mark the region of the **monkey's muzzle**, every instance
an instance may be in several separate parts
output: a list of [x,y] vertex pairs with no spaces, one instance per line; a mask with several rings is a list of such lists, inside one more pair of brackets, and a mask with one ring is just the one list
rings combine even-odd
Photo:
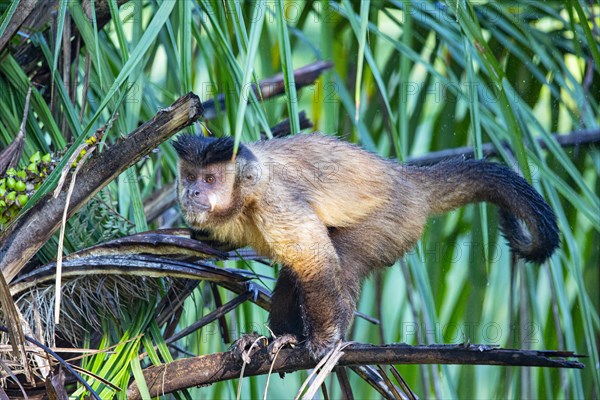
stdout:
[[187,189],[184,194],[184,202],[186,207],[191,211],[198,213],[212,210],[212,205],[208,196],[204,193],[198,190],[191,190]]

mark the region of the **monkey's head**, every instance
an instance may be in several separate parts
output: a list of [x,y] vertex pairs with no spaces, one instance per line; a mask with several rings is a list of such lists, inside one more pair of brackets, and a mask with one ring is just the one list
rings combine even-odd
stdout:
[[250,180],[254,179],[254,175],[241,173],[249,162],[255,160],[252,152],[242,144],[234,156],[234,140],[230,138],[208,138],[196,135],[182,134],[172,144],[179,156],[177,188],[178,199],[184,218],[191,228],[199,229],[226,222],[231,218],[236,216],[243,208],[245,197],[243,188]]

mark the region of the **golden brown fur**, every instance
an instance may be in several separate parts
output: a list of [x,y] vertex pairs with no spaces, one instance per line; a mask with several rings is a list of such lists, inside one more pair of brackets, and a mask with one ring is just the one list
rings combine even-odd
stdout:
[[[548,258],[559,243],[554,213],[528,183],[504,166],[478,161],[451,161],[428,167],[403,166],[331,137],[320,135],[302,135],[253,143],[242,146],[237,156],[233,159],[233,142],[228,139],[211,140],[182,134],[174,145],[180,156],[178,188],[178,196],[184,218],[191,228],[209,234],[211,239],[237,247],[250,245],[260,253],[273,259],[283,265],[273,296],[270,325],[275,334],[292,333],[305,340],[312,355],[319,356],[342,338],[352,319],[362,279],[375,269],[391,265],[417,242],[430,215],[447,211],[471,202],[488,201],[501,206],[502,229],[513,250],[526,259],[539,262]],[[526,223],[529,233],[521,229],[517,217]]]

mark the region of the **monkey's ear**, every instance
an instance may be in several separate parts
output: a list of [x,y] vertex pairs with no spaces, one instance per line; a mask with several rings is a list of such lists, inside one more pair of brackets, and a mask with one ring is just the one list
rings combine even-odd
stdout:
[[225,161],[229,161],[233,160],[234,141],[232,137],[216,138],[204,137],[199,135],[187,134],[182,134],[171,143],[181,159],[196,165],[206,165]]

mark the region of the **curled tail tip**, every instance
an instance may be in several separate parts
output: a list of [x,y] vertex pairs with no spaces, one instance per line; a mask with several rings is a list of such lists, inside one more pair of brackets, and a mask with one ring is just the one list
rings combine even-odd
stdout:
[[554,213],[547,205],[543,210],[539,210],[536,220],[536,228],[534,233],[523,227],[518,219],[512,214],[505,212],[501,212],[501,226],[503,235],[509,243],[511,250],[515,252],[518,256],[526,261],[539,264],[544,262],[551,257],[560,244],[559,232]]
[[558,232],[555,232],[554,238],[547,237],[545,242],[541,242],[538,246],[535,246],[527,251],[529,252],[520,251],[520,249],[514,249],[520,257],[529,262],[540,264],[544,263],[548,259],[550,258],[555,251],[559,246],[560,242],[558,236]]

